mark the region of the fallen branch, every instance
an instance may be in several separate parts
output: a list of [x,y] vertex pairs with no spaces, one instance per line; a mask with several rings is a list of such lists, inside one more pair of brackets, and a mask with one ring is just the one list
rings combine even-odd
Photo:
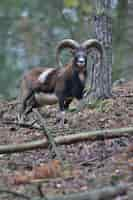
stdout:
[[[87,192],[89,191],[79,193],[79,192],[74,194],[64,195],[49,197],[47,195],[47,200],[69,200],[67,199],[72,200],[102,200],[100,199],[104,200],[111,199],[118,196],[119,195],[125,195],[127,192],[128,187],[124,185],[120,185],[122,184],[115,186],[111,186],[105,187],[101,189],[94,190],[90,192]],[[40,198],[40,200],[43,200],[43,198]],[[37,198],[33,199],[35,200]],[[39,198],[37,199],[39,200]]]
[[61,155],[58,149],[54,139],[52,135],[50,130],[48,129],[44,123],[44,120],[41,115],[39,111],[37,109],[35,110],[34,111],[38,118],[40,123],[41,123],[41,126],[43,130],[43,134],[46,136],[48,141],[51,146],[51,152],[53,150],[55,154],[56,155],[58,160],[60,160],[60,162],[62,165],[63,166],[64,165],[63,161],[61,157]]
[[128,186],[121,184],[120,184],[116,186],[111,186],[105,187],[101,189],[97,189],[90,192],[86,191],[84,192],[80,192],[72,194],[66,195],[62,195],[56,196],[58,195],[53,196],[49,197],[51,196],[37,197],[32,197],[32,198],[28,196],[17,192],[4,189],[0,189],[0,193],[4,193],[11,194],[14,196],[28,200],[47,200],[80,200],[101,200],[111,199],[118,196],[119,195],[125,195],[127,194]]
[[[70,144],[74,143],[88,140],[93,141],[107,139],[111,139],[121,137],[128,137],[128,136],[133,134],[133,127],[131,127],[127,128],[112,129],[96,130],[98,131],[82,132],[77,134],[73,134],[64,136],[59,136],[55,137],[54,141],[56,145],[61,145]],[[48,142],[46,138],[43,138],[43,139],[35,141],[22,143],[21,144],[17,144],[1,145],[0,148],[0,154],[7,153],[13,153],[27,151],[27,150],[31,150],[39,148],[47,148],[48,146]]]
[[[31,122],[20,122],[12,120],[5,120],[3,121],[2,119],[1,124],[2,126],[2,124],[9,125],[14,125],[19,127],[20,128],[24,128],[35,129],[41,131],[44,129],[37,123],[36,124],[37,120],[35,120]],[[74,129],[70,128],[68,129],[67,127],[63,127],[63,131],[61,127],[61,129],[58,129],[58,132],[62,132],[62,131],[66,133],[67,134],[72,134],[74,131],[74,133],[79,132],[81,132],[81,129],[80,128],[76,128]],[[52,135],[56,134],[57,133],[57,128],[55,124],[54,128],[52,125]],[[48,127],[50,127],[52,123],[53,126],[53,122],[52,120],[49,124],[48,122]]]
[[5,189],[0,189],[0,194],[3,193],[10,194],[16,197],[22,198],[23,199],[30,200],[33,199],[28,196],[24,194],[16,192],[17,191],[12,191]]
[[[25,128],[34,129],[42,131],[44,129],[39,125],[34,123],[37,121],[35,121],[26,123],[11,121],[2,121],[1,125],[2,124],[11,125],[19,126],[19,128]],[[73,130],[72,128],[70,129],[64,127],[63,130],[66,134],[72,134],[70,133],[74,132],[77,133],[75,132],[79,132],[82,130],[80,129],[75,129]],[[56,127],[52,127],[52,134],[56,134],[57,132],[57,129]],[[62,129],[61,129],[59,130],[58,131],[61,132],[62,132]]]
[[39,126],[37,125],[35,125],[35,121],[30,123],[14,122],[15,121],[2,121],[3,124],[10,125],[14,125],[24,128],[34,129],[41,130],[43,129]]

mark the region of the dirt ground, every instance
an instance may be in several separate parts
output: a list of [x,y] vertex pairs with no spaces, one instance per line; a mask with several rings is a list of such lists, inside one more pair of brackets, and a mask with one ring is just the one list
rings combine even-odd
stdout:
[[[127,183],[132,185],[129,188],[129,194],[133,192],[133,147],[133,136],[131,136],[112,139],[106,139],[102,141],[87,141],[69,145],[58,146],[58,149],[64,162],[65,163],[71,165],[71,169],[74,169],[74,173],[69,173],[70,169],[66,169],[65,173],[60,177],[42,178],[41,181],[33,181],[32,183],[18,184],[13,181],[16,173],[20,173],[26,171],[31,172],[34,168],[50,161],[52,155],[49,149],[38,149],[21,153],[7,154],[0,154],[0,195],[0,199],[20,199],[20,197],[14,197],[12,194],[2,193],[1,189],[16,191],[31,197],[41,196],[41,193],[46,195],[63,194],[68,194],[71,192],[90,191],[93,189],[101,188],[105,186],[116,185],[119,183]],[[72,104],[70,111],[68,111],[66,115],[68,120],[63,129],[59,129],[56,123],[55,116],[57,112],[57,108],[53,107],[49,107],[45,108],[45,123],[53,136],[62,135],[74,134],[86,131],[96,130],[108,128],[133,127],[133,82],[128,82],[114,88],[113,91],[113,98],[87,105],[82,111],[78,112],[74,109]],[[40,139],[44,137],[43,132],[33,128],[27,128],[21,127],[16,124],[17,108],[15,101],[5,102],[7,101],[0,101],[0,145],[7,144],[12,144],[25,142]],[[28,123],[32,121],[37,117],[33,114],[30,114],[27,120]],[[116,197],[115,199],[128,199],[128,195]]]

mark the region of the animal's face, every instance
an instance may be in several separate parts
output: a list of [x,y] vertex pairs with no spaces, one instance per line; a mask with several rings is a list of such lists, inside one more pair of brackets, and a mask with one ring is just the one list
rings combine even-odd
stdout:
[[75,68],[76,68],[80,71],[82,71],[83,69],[83,72],[87,65],[87,51],[85,49],[81,48],[78,48],[80,49],[76,49],[73,53],[74,61]]

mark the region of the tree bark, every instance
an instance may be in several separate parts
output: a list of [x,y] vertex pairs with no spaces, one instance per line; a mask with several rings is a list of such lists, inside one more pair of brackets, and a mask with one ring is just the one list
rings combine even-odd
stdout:
[[94,17],[95,34],[97,39],[100,41],[103,46],[104,50],[104,58],[102,63],[98,64],[93,63],[94,67],[94,71],[93,72],[91,68],[92,73],[90,82],[92,83],[90,84],[93,91],[90,96],[94,98],[94,99],[103,98],[107,98],[111,96],[112,92],[111,93],[112,81],[112,19],[109,15],[111,8],[111,0],[97,0],[96,3],[96,14]]

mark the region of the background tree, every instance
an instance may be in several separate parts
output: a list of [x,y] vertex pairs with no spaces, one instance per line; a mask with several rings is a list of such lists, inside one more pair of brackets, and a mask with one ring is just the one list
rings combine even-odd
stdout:
[[[91,74],[90,81],[92,85],[93,93],[92,91],[91,97],[96,98],[106,98],[111,96],[112,78],[112,18],[111,14],[112,2],[111,0],[96,0],[94,5],[95,7],[95,11],[93,19],[94,25],[95,34],[97,39],[102,43],[104,51],[104,58],[102,63],[98,64],[93,63],[91,68]],[[93,68],[94,70],[93,72],[92,70]]]
[[[126,58],[129,57],[131,58],[131,56],[130,52],[132,52],[130,48],[131,36],[128,35],[128,30],[133,31],[132,27],[132,23],[131,18],[133,14],[132,13],[133,9],[130,1],[119,0],[116,7],[116,11],[115,16],[113,19],[113,45],[114,55],[113,76],[113,80],[117,79],[121,77],[124,77],[125,79],[130,78],[130,72],[132,75],[132,69],[131,67],[132,66],[128,67],[128,63],[129,59]],[[129,55],[130,53],[130,57]]]

